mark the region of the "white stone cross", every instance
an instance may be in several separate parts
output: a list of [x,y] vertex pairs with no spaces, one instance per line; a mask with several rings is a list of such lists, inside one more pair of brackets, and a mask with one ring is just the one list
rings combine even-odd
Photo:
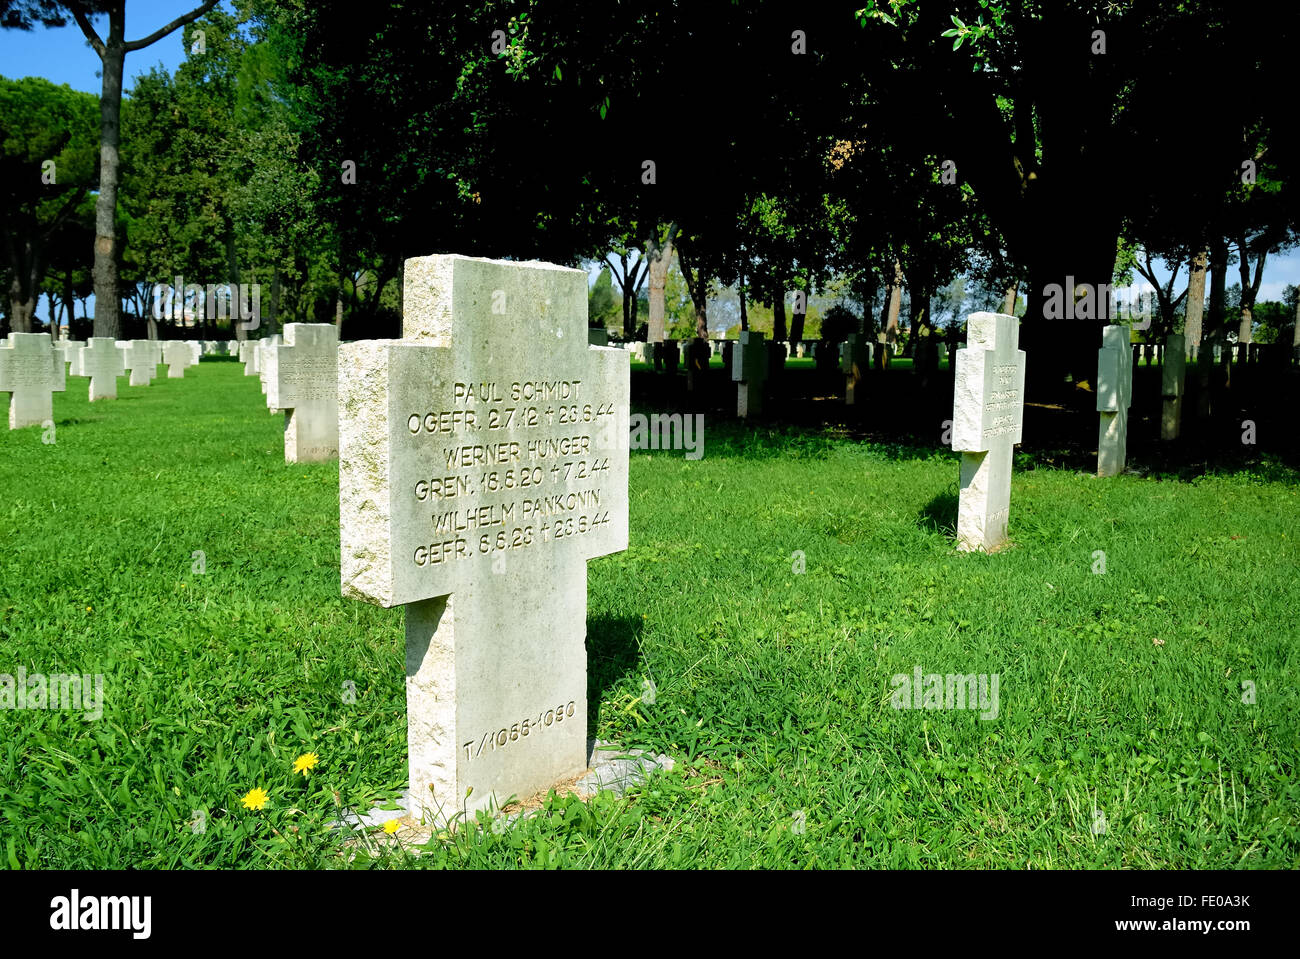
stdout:
[[1126,442],[1128,413],[1131,401],[1132,367],[1132,348],[1130,344],[1130,328],[1126,325],[1106,325],[1102,331],[1102,346],[1098,352],[1098,374],[1096,388],[1096,408],[1099,413],[1098,462],[1097,475],[1101,477],[1118,475],[1124,471],[1126,460]]
[[245,364],[244,375],[249,376],[258,374],[258,358],[257,341],[244,340],[240,345],[238,352],[238,359]]
[[439,821],[533,794],[585,769],[588,714],[585,643],[587,560],[627,548],[629,364],[618,349],[587,346],[586,273],[548,264],[436,255],[405,261],[403,340],[364,340],[339,347],[341,561],[343,594],[388,607],[405,604],[409,766],[413,807]]
[[1169,334],[1166,339],[1164,362],[1162,368],[1162,390],[1163,404],[1161,426],[1161,436],[1163,440],[1177,439],[1180,434],[1183,396],[1185,387],[1185,336],[1181,334]]
[[89,378],[89,402],[116,398],[117,377],[125,373],[123,352],[117,348],[113,339],[108,337],[91,337],[84,348],[79,351],[73,364],[72,375]]
[[156,368],[158,361],[152,340],[132,340],[127,342],[124,351],[124,369],[130,372],[129,386],[148,386],[156,375]]
[[67,369],[71,370],[75,366],[77,356],[81,349],[85,346],[85,342],[66,339],[54,340],[53,346],[61,355],[62,361],[69,365]]
[[10,334],[7,340],[0,344],[0,392],[9,392],[9,429],[15,429],[33,425],[40,425],[53,418],[52,392],[64,391],[66,371],[62,354],[54,349],[50,335],[46,333],[15,333]]
[[178,340],[170,340],[165,343],[163,353],[163,361],[167,366],[167,378],[183,378],[185,368],[191,364],[192,352],[186,342]]
[[840,368],[845,377],[845,405],[855,405],[857,388],[866,376],[872,362],[872,345],[862,334],[850,333],[841,347],[840,358]]
[[956,352],[952,449],[962,452],[956,548],[961,551],[993,551],[1005,541],[1009,512],[1013,446],[1021,441],[1025,366],[1025,353],[1018,349],[1018,318],[1004,314],[976,313],[968,317],[966,346]]
[[264,356],[267,360],[267,400],[269,408],[285,410],[285,462],[317,462],[335,459],[338,455],[338,395],[337,388],[338,354],[337,328],[332,324],[309,324],[289,323],[284,326],[284,344],[265,348]]
[[762,411],[764,387],[768,375],[769,359],[762,332],[749,330],[740,332],[739,342],[733,349],[731,379],[737,383],[737,415],[743,419],[751,415],[760,415]]

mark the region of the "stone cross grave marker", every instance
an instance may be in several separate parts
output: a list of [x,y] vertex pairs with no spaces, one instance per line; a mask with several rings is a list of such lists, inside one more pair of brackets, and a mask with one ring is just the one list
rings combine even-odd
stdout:
[[993,551],[1005,541],[1009,512],[1013,446],[1021,441],[1025,366],[1025,353],[1018,349],[1018,319],[1005,314],[976,313],[969,316],[966,346],[956,352],[952,449],[962,452],[956,548],[961,551]]
[[629,365],[617,349],[587,346],[585,272],[546,264],[438,255],[406,260],[403,339],[362,341],[339,347],[341,569],[343,594],[388,607],[405,604],[409,766],[413,808],[439,821],[537,792],[585,769],[588,714],[585,641],[587,560],[627,547]]
[[1167,337],[1164,361],[1162,368],[1162,390],[1163,404],[1161,424],[1161,440],[1176,440],[1180,434],[1183,396],[1184,396],[1186,361],[1185,348],[1185,336],[1181,334],[1169,334]]
[[117,348],[113,339],[106,337],[91,337],[84,348],[78,352],[71,371],[74,376],[89,378],[89,402],[116,398],[117,377],[125,373],[123,352]]
[[9,429],[15,429],[33,425],[40,425],[53,418],[52,393],[65,390],[66,372],[62,354],[54,349],[50,335],[46,333],[16,333],[10,334],[6,341],[0,344],[0,392],[9,392]]
[[769,359],[762,331],[741,331],[738,345],[733,347],[731,379],[737,383],[737,415],[743,419],[751,415],[760,415],[762,411],[764,387],[769,371]]
[[267,349],[267,401],[270,408],[285,410],[285,462],[317,462],[335,459],[338,455],[338,352],[337,329],[333,324],[311,324],[289,323],[284,326],[284,343]]
[[164,346],[164,362],[167,366],[167,378],[183,378],[186,366],[191,365],[192,353],[187,342],[176,340],[168,340]]
[[66,369],[70,369],[75,365],[77,356],[81,349],[85,346],[85,342],[66,339],[54,340],[53,347],[61,354],[61,358],[64,363],[69,365]]
[[1102,346],[1098,352],[1098,375],[1096,389],[1096,408],[1099,414],[1098,461],[1097,475],[1102,477],[1118,475],[1124,471],[1126,460],[1126,444],[1128,412],[1131,400],[1132,369],[1133,365],[1129,326],[1111,324],[1102,329]]
[[245,364],[244,375],[249,376],[258,374],[258,369],[257,362],[258,356],[256,348],[256,341],[245,340],[239,345],[238,354],[239,361]]
[[855,405],[857,390],[869,370],[872,358],[872,344],[859,333],[848,334],[840,353],[840,368],[845,377],[845,405]]
[[199,341],[186,341],[191,354],[191,363],[188,365],[199,365],[202,356],[204,352],[204,344]]
[[149,340],[132,340],[127,342],[124,352],[124,369],[130,372],[129,386],[148,386],[156,375],[157,362],[153,345]]
[[[282,342],[281,334],[273,334],[257,341],[256,349],[257,355],[257,368],[262,394],[268,394],[268,375],[272,370],[276,357],[276,349]],[[279,410],[268,402],[268,407],[273,416]]]

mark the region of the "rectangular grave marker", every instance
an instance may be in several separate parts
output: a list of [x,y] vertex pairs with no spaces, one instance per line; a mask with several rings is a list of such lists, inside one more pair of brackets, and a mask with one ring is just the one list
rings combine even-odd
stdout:
[[956,352],[952,449],[962,452],[956,548],[961,551],[993,551],[1005,541],[1008,522],[1013,446],[1021,441],[1022,430],[1025,353],[1018,349],[1018,319],[1005,314],[975,313],[968,318],[967,344]]
[[123,352],[117,348],[113,339],[106,337],[91,337],[84,348],[79,351],[73,366],[72,375],[89,378],[89,402],[116,398],[117,377],[125,373]]
[[267,348],[264,354],[268,361],[267,384],[267,401],[270,408],[285,410],[285,462],[319,462],[335,459],[338,455],[338,352],[337,329],[333,324],[309,324],[289,323],[284,326],[284,344]]
[[763,333],[759,331],[741,331],[739,341],[732,351],[732,380],[737,383],[737,415],[742,418],[762,414],[764,385],[768,377],[770,362]]
[[343,593],[383,606],[406,605],[408,744],[413,806],[439,820],[527,796],[585,769],[588,714],[585,641],[587,560],[627,548],[629,364],[617,349],[587,346],[585,272],[549,265],[442,255],[411,259],[405,265],[403,340],[367,340],[339,347],[340,487]]
[[1161,440],[1176,440],[1180,434],[1186,369],[1185,338],[1184,334],[1169,334],[1166,339],[1164,362],[1162,368],[1162,392],[1163,402],[1161,426]]
[[52,392],[64,391],[66,372],[62,354],[54,349],[49,333],[16,333],[10,334],[7,340],[0,344],[0,392],[9,392],[9,428],[13,429],[42,424],[53,417]]
[[1133,362],[1129,326],[1111,324],[1102,329],[1102,346],[1098,352],[1098,368],[1096,409],[1099,413],[1098,462],[1097,475],[1102,477],[1118,475],[1124,471],[1126,460],[1126,442],[1128,411],[1130,406]]
[[244,375],[249,376],[258,375],[258,360],[257,341],[253,341],[245,340],[240,344],[238,356],[240,361],[245,364]]
[[872,361],[872,344],[861,334],[848,334],[845,343],[841,345],[840,360],[840,368],[845,377],[845,405],[855,405],[858,389],[865,377]]

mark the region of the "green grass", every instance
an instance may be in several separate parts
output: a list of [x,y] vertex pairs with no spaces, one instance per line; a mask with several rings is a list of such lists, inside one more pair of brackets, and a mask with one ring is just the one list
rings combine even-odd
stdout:
[[[1295,867],[1300,861],[1296,672],[1300,485],[1294,473],[1209,475],[1189,483],[1030,469],[1014,477],[1010,549],[995,556],[956,555],[951,539],[958,467],[953,454],[708,422],[705,457],[632,452],[630,550],[590,564],[588,611],[593,734],[673,755],[678,767],[623,800],[558,800],[500,835],[480,826],[431,843],[418,858],[385,853],[377,865],[663,867]],[[119,400],[88,405],[82,378],[55,398],[56,443],[44,445],[40,427],[0,433],[0,673],[103,673],[103,719],[55,710],[0,710],[0,863],[25,867],[343,867],[338,840],[323,829],[341,804],[360,808],[399,792],[406,780],[402,616],[339,597],[337,465],[285,465],[278,418],[238,363],[206,360],[183,379],[135,389],[119,379]],[[999,716],[891,708],[891,675],[923,672],[999,674]],[[291,774],[294,757],[311,750],[322,760],[309,779]],[[244,811],[238,799],[254,786],[271,792],[262,812]],[[1105,550],[1106,574],[1093,574],[1095,550]],[[1255,684],[1256,703],[1243,703],[1242,680]],[[641,701],[645,679],[656,685],[655,703]],[[191,830],[194,809],[206,815],[206,831]],[[344,703],[344,682],[355,682],[356,703]],[[804,552],[806,572],[793,572],[794,551]]]

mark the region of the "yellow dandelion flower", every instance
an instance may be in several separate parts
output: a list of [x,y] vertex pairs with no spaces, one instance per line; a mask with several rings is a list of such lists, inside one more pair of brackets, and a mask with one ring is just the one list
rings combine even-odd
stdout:
[[301,773],[306,776],[307,771],[315,767],[318,763],[318,756],[314,753],[307,753],[298,757],[295,761],[293,769],[293,773]]
[[400,829],[400,821],[396,819],[386,821],[383,827],[383,831],[388,835],[392,835]]
[[247,809],[255,811],[260,811],[266,803],[269,797],[267,792],[259,788],[253,788],[242,799],[243,806]]

